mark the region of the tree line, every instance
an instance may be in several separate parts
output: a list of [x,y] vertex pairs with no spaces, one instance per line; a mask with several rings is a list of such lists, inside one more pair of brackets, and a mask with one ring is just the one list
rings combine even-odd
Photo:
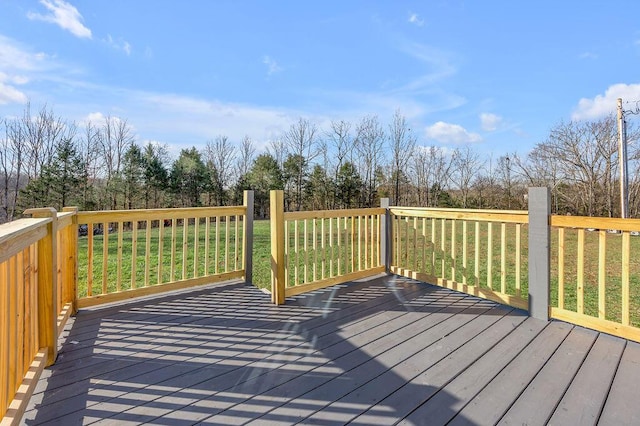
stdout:
[[[244,189],[255,190],[256,217],[268,217],[270,189],[284,189],[286,210],[313,210],[378,206],[380,197],[389,197],[394,205],[496,209],[525,209],[527,204],[526,195],[528,186],[547,186],[551,188],[553,213],[601,216],[619,216],[619,173],[616,120],[613,116],[591,121],[560,122],[552,128],[547,138],[525,154],[515,152],[484,156],[472,145],[451,148],[421,145],[403,115],[397,110],[386,126],[373,114],[354,122],[335,120],[324,130],[306,118],[300,118],[277,138],[269,142],[266,152],[259,152],[249,135],[235,143],[223,134],[205,142],[203,147],[183,149],[175,159],[171,158],[167,146],[150,142],[139,144],[127,119],[108,116],[95,123],[89,122],[79,125],[58,116],[46,106],[34,112],[28,104],[20,117],[6,118],[0,121],[0,222],[13,220],[26,208],[48,206],[58,208],[74,205],[83,210],[97,210],[232,205],[241,204]],[[629,145],[630,215],[637,218],[640,206],[640,189],[638,131],[631,125],[627,130]]]

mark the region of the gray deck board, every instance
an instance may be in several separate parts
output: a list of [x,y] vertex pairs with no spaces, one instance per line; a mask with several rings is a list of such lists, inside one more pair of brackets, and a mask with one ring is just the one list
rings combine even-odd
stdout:
[[604,334],[600,334],[573,381],[550,419],[549,424],[560,426],[572,423],[583,425],[595,425],[598,420],[606,399],[626,343],[624,339],[619,338]]
[[526,317],[527,313],[449,290],[393,276],[382,276],[290,298],[285,306],[272,306],[267,295],[252,287],[234,283],[82,312],[68,324],[58,362],[44,372],[22,424],[97,424],[104,425],[147,424],[174,425],[211,424],[395,424],[496,424],[543,424],[549,417],[557,424],[632,424],[638,421],[640,411],[632,396],[640,378],[640,345],[559,322],[545,322]]
[[640,384],[640,344],[633,342],[628,342],[619,364],[609,393],[599,420],[602,424],[621,425],[636,425],[640,424],[640,403],[637,397]]

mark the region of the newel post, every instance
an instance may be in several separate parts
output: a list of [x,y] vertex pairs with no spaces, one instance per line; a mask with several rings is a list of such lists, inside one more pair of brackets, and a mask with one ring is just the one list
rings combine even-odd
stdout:
[[391,248],[390,244],[392,240],[391,230],[390,215],[389,209],[390,203],[390,198],[380,198],[380,207],[385,209],[384,215],[381,215],[380,230],[380,261],[382,265],[384,265],[386,274],[390,272],[390,258]]
[[272,302],[277,305],[284,304],[285,300],[285,275],[284,252],[285,237],[284,228],[284,192],[281,190],[272,190],[270,193],[270,219],[271,253],[271,262]]
[[254,191],[245,189],[243,197],[243,204],[246,209],[245,215],[243,223],[244,227],[243,232],[243,237],[244,241],[243,248],[244,260],[243,264],[244,268],[244,280],[246,284],[251,284],[253,281],[253,224],[254,214]]
[[54,363],[57,356],[57,310],[58,302],[57,279],[57,243],[56,239],[57,229],[57,211],[52,208],[36,208],[26,210],[23,214],[29,214],[36,218],[51,218],[47,226],[47,235],[37,243],[37,270],[38,324],[38,344],[40,348],[47,348],[47,356],[46,365],[50,366]]
[[529,189],[528,195],[529,215],[529,233],[528,237],[529,245],[528,249],[529,257],[528,261],[529,281],[529,316],[547,321],[549,317],[550,270],[550,193],[547,187],[534,187]]

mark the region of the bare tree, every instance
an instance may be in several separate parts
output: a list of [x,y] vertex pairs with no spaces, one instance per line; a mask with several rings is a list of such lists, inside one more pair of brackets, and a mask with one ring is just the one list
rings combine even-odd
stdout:
[[290,157],[297,163],[295,169],[296,174],[295,179],[294,197],[295,199],[295,209],[299,211],[302,207],[304,180],[306,173],[307,175],[309,165],[318,154],[316,137],[317,127],[307,119],[300,117],[298,121],[290,126],[289,130],[285,133],[283,138],[290,153]]
[[478,153],[473,151],[468,145],[463,148],[459,148],[454,151],[452,158],[452,163],[453,173],[451,177],[452,183],[456,186],[460,193],[462,203],[462,208],[468,208],[469,204],[469,195],[472,183],[478,177],[478,171],[483,165]]
[[112,116],[107,116],[102,127],[102,131],[97,134],[101,157],[104,162],[104,168],[106,191],[106,195],[111,209],[116,209],[118,204],[118,195],[121,191],[121,186],[120,184],[124,155],[134,141],[132,129],[128,124],[127,120]]
[[21,187],[26,184],[27,178],[25,174],[26,141],[24,129],[22,127],[20,121],[6,119],[1,121],[4,132],[4,136],[0,141],[0,176],[2,188],[1,201],[2,214],[0,216],[0,223],[13,220],[14,218],[18,194]]
[[394,205],[400,205],[401,193],[400,183],[403,174],[406,172],[409,161],[413,154],[416,143],[416,139],[407,124],[405,118],[397,109],[389,126],[392,157],[392,172],[391,176],[393,181],[394,189]]
[[[330,123],[330,130],[326,133],[333,149],[333,161],[331,165],[332,167],[333,182],[336,183],[338,180],[338,176],[342,167],[347,161],[351,161],[354,148],[354,142],[350,133],[351,127],[351,123],[341,120],[339,121],[335,120]],[[334,185],[334,188],[332,200],[332,207],[335,208],[337,201],[337,185]]]
[[282,138],[278,138],[270,141],[266,151],[275,159],[278,166],[282,171],[284,166],[288,151],[287,150],[287,146],[285,142]]
[[256,149],[250,137],[248,135],[243,138],[239,151],[237,166],[240,177],[247,176],[252,167],[253,162],[255,158]]
[[204,150],[204,162],[211,172],[212,183],[217,190],[214,191],[218,205],[225,205],[225,194],[231,185],[234,171],[233,167],[236,157],[236,149],[229,141],[228,137],[224,135],[218,135],[214,141],[208,141]]
[[365,188],[363,204],[368,207],[374,206],[376,198],[379,180],[378,172],[383,160],[383,151],[385,136],[384,131],[378,120],[378,117],[374,115],[363,117],[356,128],[356,139],[355,144],[359,159],[358,164]]

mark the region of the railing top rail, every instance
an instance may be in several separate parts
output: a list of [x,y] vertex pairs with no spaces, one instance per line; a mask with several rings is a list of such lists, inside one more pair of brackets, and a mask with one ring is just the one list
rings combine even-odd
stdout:
[[220,216],[245,215],[246,211],[246,207],[242,206],[221,206],[216,207],[178,208],[152,209],[124,210],[89,211],[85,212],[78,212],[78,220],[81,223],[98,222],[112,222],[136,220],[156,220],[169,219],[198,218]]
[[72,224],[73,222],[73,217],[76,213],[77,212],[70,211],[68,212],[59,212],[57,213],[58,225],[58,230],[64,229],[66,227]]
[[484,222],[527,224],[529,220],[527,212],[517,211],[483,210],[434,209],[427,209],[396,207],[390,207],[391,213],[397,216],[419,217],[424,218],[451,219]]
[[384,214],[387,210],[383,208],[364,208],[360,209],[353,209],[331,210],[302,211],[292,212],[284,212],[284,219],[286,220],[322,219],[325,218],[348,217],[355,216],[378,215]]
[[0,225],[0,262],[3,262],[46,236],[47,230],[45,225],[51,222],[53,218],[25,218]]
[[470,209],[450,208],[428,207],[402,206],[391,206],[390,209],[413,210],[436,212],[450,212],[473,213],[489,213],[493,214],[498,213],[498,214],[521,215],[528,215],[528,210],[508,210],[486,209]]
[[553,227],[580,228],[585,229],[599,229],[625,231],[640,231],[640,219],[591,217],[581,216],[552,215],[550,219],[550,225]]

